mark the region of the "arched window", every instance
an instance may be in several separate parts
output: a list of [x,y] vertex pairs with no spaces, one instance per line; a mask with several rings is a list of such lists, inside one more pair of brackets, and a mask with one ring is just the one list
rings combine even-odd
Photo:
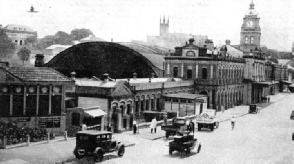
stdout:
[[186,54],[186,56],[195,56],[195,53],[192,51],[188,51]]
[[254,38],[255,37],[251,36],[250,41],[251,44],[255,43],[254,42]]
[[245,40],[245,44],[248,44],[248,37],[246,35]]

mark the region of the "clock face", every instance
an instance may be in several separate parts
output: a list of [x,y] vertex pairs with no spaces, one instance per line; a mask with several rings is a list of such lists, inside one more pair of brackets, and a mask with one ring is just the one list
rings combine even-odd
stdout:
[[54,87],[53,91],[54,91],[55,94],[59,94],[60,92],[60,88],[58,87]]
[[253,26],[253,22],[251,21],[249,21],[246,23],[247,27],[252,28]]
[[29,92],[32,93],[35,91],[34,87],[29,87]]
[[16,93],[20,93],[21,92],[21,88],[20,87],[16,87],[15,90]]
[[8,92],[8,88],[7,87],[3,87],[2,90],[3,93],[7,93]]
[[46,87],[42,87],[41,91],[43,92],[41,93],[47,93],[48,92],[48,88]]

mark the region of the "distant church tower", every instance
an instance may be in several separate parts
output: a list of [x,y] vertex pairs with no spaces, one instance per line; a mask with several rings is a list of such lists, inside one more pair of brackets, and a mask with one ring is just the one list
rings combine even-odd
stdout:
[[294,60],[294,42],[292,42],[292,57]]
[[169,17],[166,23],[165,21],[165,17],[164,17],[162,22],[160,17],[160,36],[163,36],[169,33]]
[[258,48],[260,47],[261,29],[259,25],[259,21],[260,19],[255,9],[254,10],[254,5],[253,0],[252,1],[250,4],[250,8],[249,9],[246,13],[244,18],[243,19],[243,23],[241,27],[240,45],[240,49],[244,51],[249,53],[250,51],[255,49],[257,46]]

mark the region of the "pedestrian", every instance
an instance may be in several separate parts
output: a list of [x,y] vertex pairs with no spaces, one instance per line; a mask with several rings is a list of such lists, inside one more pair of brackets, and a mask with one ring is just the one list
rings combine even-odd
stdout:
[[82,124],[81,127],[81,129],[82,131],[87,130],[87,125],[86,124]]
[[163,121],[164,125],[167,125],[167,114],[166,112],[163,116]]
[[235,124],[235,120],[234,116],[232,116],[231,121],[232,131],[234,128]]
[[270,97],[268,97],[268,104],[270,101]]
[[189,131],[194,133],[195,125],[193,121],[191,120],[190,119],[189,127]]
[[152,121],[150,125],[151,131],[152,134],[153,132],[153,128],[155,133],[156,133],[157,121],[155,116],[153,120],[152,118]]
[[136,120],[133,120],[133,134],[136,134],[137,132],[137,125]]

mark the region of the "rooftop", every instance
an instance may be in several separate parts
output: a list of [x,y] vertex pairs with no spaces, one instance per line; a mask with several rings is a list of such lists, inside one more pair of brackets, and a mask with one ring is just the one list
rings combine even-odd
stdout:
[[1,69],[4,69],[10,73],[14,76],[24,81],[31,82],[73,82],[73,80],[67,77],[55,70],[50,68],[44,67],[8,67],[4,68]]

